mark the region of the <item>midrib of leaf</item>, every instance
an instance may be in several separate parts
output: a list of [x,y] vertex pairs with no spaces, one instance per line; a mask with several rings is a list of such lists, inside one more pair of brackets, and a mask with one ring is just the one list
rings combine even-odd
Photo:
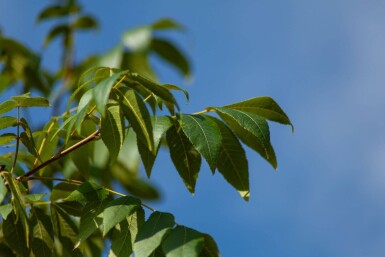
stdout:
[[243,182],[241,177],[239,173],[239,169],[237,168],[238,166],[233,162],[232,158],[228,157],[230,156],[228,153],[227,148],[225,148],[222,144],[222,148],[223,150],[226,154],[228,161],[229,159],[231,163],[233,167],[233,168],[236,172],[236,174],[241,184],[242,184],[242,188],[247,188]]
[[278,112],[270,110],[266,108],[259,107],[247,106],[244,106],[240,107],[231,107],[231,109],[240,111],[255,110],[262,110],[262,111],[274,114],[280,116],[280,118],[286,119],[288,118],[284,115]]
[[126,229],[126,232],[124,236],[124,242],[118,250],[118,254],[115,256],[120,256],[120,253],[124,250],[122,250],[124,246],[126,241],[127,241],[128,235],[130,234],[130,230],[128,229]]

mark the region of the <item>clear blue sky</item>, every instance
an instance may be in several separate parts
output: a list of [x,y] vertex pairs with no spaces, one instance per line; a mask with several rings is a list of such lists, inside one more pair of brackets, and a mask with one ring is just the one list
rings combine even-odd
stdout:
[[[223,256],[306,257],[310,256],[349,257],[384,256],[385,248],[385,52],[385,2],[372,0],[276,1],[243,0],[239,1],[189,1],[173,0],[151,1],[84,1],[87,11],[98,15],[102,26],[99,32],[79,36],[78,55],[105,50],[119,41],[121,32],[136,25],[149,23],[161,17],[170,17],[187,26],[187,33],[174,36],[191,58],[194,68],[194,80],[189,84],[162,68],[162,81],[186,86],[191,93],[191,103],[183,107],[186,112],[198,111],[209,105],[221,105],[260,95],[271,95],[283,108],[291,118],[296,130],[292,136],[290,128],[271,124],[272,140],[278,156],[279,166],[277,173],[255,153],[249,152],[251,191],[250,202],[245,203],[220,175],[211,176],[206,164],[201,172],[195,196],[190,195],[177,175],[166,152],[160,153],[152,179],[160,187],[165,198],[154,206],[160,210],[174,213],[178,222],[211,234],[216,238]],[[38,9],[49,1],[4,1],[0,1],[0,22],[5,34],[24,40],[33,48],[40,51],[41,40],[48,26],[36,26],[33,19]],[[53,45],[47,53],[56,55],[57,46]],[[53,59],[44,61],[48,65],[56,65]]]

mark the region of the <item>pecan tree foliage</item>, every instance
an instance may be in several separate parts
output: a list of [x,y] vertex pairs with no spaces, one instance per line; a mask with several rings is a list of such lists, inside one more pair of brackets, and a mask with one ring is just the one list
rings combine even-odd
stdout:
[[[42,10],[37,19],[38,23],[50,20],[53,25],[44,41],[44,47],[57,40],[61,40],[62,54],[60,69],[53,72],[42,67],[41,60],[44,56],[39,55],[23,44],[2,34],[0,38],[0,89],[4,94],[8,91],[21,93],[0,103],[0,144],[2,148],[0,159],[0,214],[2,218],[0,244],[0,255],[13,256],[128,256],[134,253],[136,257],[155,256],[220,256],[219,251],[213,238],[207,234],[177,223],[171,213],[157,211],[141,201],[158,197],[157,189],[139,175],[142,166],[147,176],[151,176],[155,160],[161,147],[167,149],[177,172],[188,190],[193,194],[203,158],[207,162],[212,173],[219,172],[245,201],[249,199],[249,169],[243,145],[249,146],[276,169],[277,161],[270,139],[268,120],[293,126],[288,117],[272,98],[264,96],[222,106],[211,106],[192,114],[183,113],[174,94],[178,90],[189,100],[188,92],[176,85],[160,84],[151,66],[151,61],[154,56],[168,64],[185,77],[190,76],[190,66],[185,54],[166,36],[168,30],[182,30],[181,25],[169,19],[163,19],[149,25],[136,28],[123,33],[121,42],[106,52],[80,60],[75,59],[75,37],[78,32],[97,29],[98,23],[94,17],[84,13],[82,7],[75,1],[61,1]],[[30,108],[51,108],[53,114],[42,124],[36,124],[34,117],[38,111]],[[68,100],[67,109],[60,113],[64,98]],[[118,183],[126,192],[117,192],[114,188]]]

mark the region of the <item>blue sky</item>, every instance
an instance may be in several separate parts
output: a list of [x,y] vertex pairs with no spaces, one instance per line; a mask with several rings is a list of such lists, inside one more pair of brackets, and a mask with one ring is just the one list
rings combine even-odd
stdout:
[[[107,49],[119,41],[121,32],[136,25],[149,23],[161,17],[170,17],[187,26],[187,33],[173,35],[190,57],[194,67],[194,78],[191,83],[187,83],[167,69],[162,69],[161,81],[185,86],[191,92],[191,102],[182,109],[187,112],[199,111],[210,105],[222,105],[261,95],[270,95],[283,107],[295,125],[295,134],[291,134],[290,128],[271,124],[272,140],[278,157],[279,167],[277,173],[256,154],[249,151],[251,194],[250,202],[245,203],[220,175],[212,176],[206,164],[201,171],[195,196],[190,195],[177,175],[166,152],[161,152],[151,179],[160,187],[164,197],[160,203],[153,204],[157,209],[174,213],[178,222],[211,234],[216,238],[223,256],[277,256],[281,257],[334,256],[383,256],[385,249],[385,121],[383,117],[385,106],[385,2],[372,0],[276,1],[181,1],[174,0],[152,1],[117,1],[84,1],[87,11],[98,15],[101,23],[101,31],[79,36],[79,55]],[[0,1],[0,23],[5,34],[24,40],[33,48],[40,51],[41,41],[48,26],[36,26],[33,19],[38,9],[49,1],[14,1]],[[47,54],[57,55],[57,44],[47,49]],[[45,61],[47,65],[55,65],[55,59]]]

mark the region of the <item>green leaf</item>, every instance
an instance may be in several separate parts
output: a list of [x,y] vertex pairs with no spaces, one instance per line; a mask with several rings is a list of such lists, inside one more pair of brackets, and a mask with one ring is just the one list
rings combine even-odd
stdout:
[[277,167],[277,163],[275,153],[271,145],[270,140],[270,134],[268,125],[265,119],[261,117],[254,114],[237,110],[224,108],[215,108],[216,112],[245,144],[253,149],[261,155],[265,159],[276,169]]
[[16,118],[8,116],[3,116],[5,117],[0,117],[0,129],[2,129],[7,128],[12,126],[16,126],[18,122]]
[[171,158],[179,174],[183,180],[188,190],[193,194],[195,190],[195,186],[201,164],[201,157],[198,151],[194,147],[182,130],[174,125],[167,131],[166,136],[167,143],[169,147]]
[[92,182],[87,181],[82,184],[74,191],[68,196],[63,200],[68,201],[93,201],[104,200],[109,194],[109,192],[104,188]]
[[126,73],[126,71],[123,71],[116,73],[105,79],[104,79],[95,86],[93,90],[93,94],[96,105],[96,108],[102,116],[104,116],[105,110],[112,87],[116,85],[118,80],[122,75]]
[[48,19],[61,17],[66,16],[72,13],[76,13],[80,11],[81,10],[80,6],[77,6],[76,4],[72,4],[68,6],[56,5],[49,6],[41,11],[38,16],[37,21],[38,22],[44,21],[44,20]]
[[174,217],[173,215],[168,213],[153,212],[149,218],[141,227],[135,241],[134,248],[134,252],[136,257],[146,257],[150,255],[157,247],[161,245],[162,242],[166,237],[169,232],[175,224]]
[[134,245],[136,239],[140,228],[145,222],[145,214],[144,210],[142,206],[138,206],[138,207],[135,212],[128,217],[127,220],[130,230],[132,245]]
[[20,96],[13,96],[12,98],[17,102],[18,106],[23,107],[47,107],[49,106],[49,102],[48,99],[41,97],[29,97],[29,95],[27,96],[24,95]]
[[189,102],[189,95],[188,91],[182,88],[175,85],[169,84],[164,84],[163,86],[169,90],[173,90],[182,91],[184,94],[186,98],[186,101]]
[[108,106],[104,117],[102,117],[100,131],[101,137],[104,143],[110,152],[111,160],[116,160],[123,143],[124,139],[124,121],[120,106],[116,102],[112,102]]
[[111,257],[117,257],[130,256],[132,252],[132,248],[131,237],[129,226],[127,220],[123,220],[125,221],[120,222],[118,228],[114,229],[112,238],[111,243],[111,248],[108,256]]
[[151,25],[152,29],[156,30],[173,29],[183,29],[183,26],[171,19],[165,18],[164,18],[157,21]]
[[12,212],[13,208],[12,204],[10,203],[3,205],[0,206],[0,214],[3,220],[6,220],[9,214]]
[[59,24],[51,29],[45,39],[43,44],[45,47],[49,45],[51,42],[53,40],[60,36],[66,37],[70,32],[71,29],[70,28],[67,24]]
[[1,115],[10,111],[17,107],[17,102],[13,100],[7,100],[0,104],[0,115]]
[[79,188],[79,185],[63,182],[62,182],[58,184],[52,189],[52,191],[50,195],[50,200],[53,201],[61,200],[66,198]]
[[232,104],[224,106],[222,107],[226,108],[238,110],[255,114],[270,120],[284,124],[290,125],[294,132],[294,128],[290,120],[286,114],[275,101],[271,98],[266,96],[261,97],[253,98],[247,100]]
[[29,202],[38,202],[42,200],[46,194],[44,193],[42,194],[29,194],[24,196],[25,200],[27,200]]
[[93,17],[89,15],[85,15],[87,16],[82,16],[75,20],[73,24],[73,27],[79,29],[97,29],[98,27],[98,25],[94,17]]
[[147,50],[148,46],[150,45],[152,34],[152,29],[148,26],[141,26],[124,32],[122,39],[122,44],[131,51],[137,53],[141,53]]
[[15,134],[11,133],[5,133],[7,134],[0,135],[0,145],[3,145],[8,144],[15,140],[18,137]]
[[50,217],[40,208],[32,207],[31,210],[32,217],[31,218],[32,238],[31,247],[32,245],[32,250],[35,256],[43,256],[45,257],[52,256],[53,251],[54,237],[53,232],[53,228]]
[[204,115],[181,115],[180,121],[179,121],[182,129],[185,134],[194,146],[197,151],[206,159],[213,173],[217,166],[217,159],[222,138],[221,135],[220,130],[215,122],[211,120],[208,116]]
[[22,132],[20,135],[20,140],[27,149],[34,157],[39,158],[39,156],[34,144],[33,137],[29,137],[29,134],[25,132]]
[[144,166],[146,171],[147,176],[150,177],[152,168],[157,154],[160,146],[160,142],[162,137],[171,126],[172,126],[173,122],[171,117],[167,116],[156,116],[151,119],[152,123],[153,132],[154,150],[152,151],[140,140],[137,141],[138,145],[138,149]]
[[219,128],[222,136],[222,141],[219,152],[218,159],[218,170],[224,177],[241,195],[245,200],[248,200],[250,195],[249,186],[249,182],[248,163],[245,152],[242,146],[235,135],[233,133],[223,122],[213,117],[210,117],[215,121]]
[[190,228],[183,226],[178,226],[171,231],[162,245],[162,248],[166,256],[167,257],[198,257],[203,248],[204,240],[203,235],[199,232]]
[[190,67],[189,62],[183,53],[174,45],[170,42],[166,40],[158,38],[154,38],[152,41],[152,47],[156,54],[164,60],[176,68],[179,72],[185,76],[189,76],[190,74]]
[[119,93],[118,97],[124,114],[128,120],[135,132],[139,140],[142,140],[150,150],[154,150],[154,145],[152,133],[153,128],[151,122],[150,115],[143,101],[140,97],[134,90],[125,87],[121,87],[116,91]]
[[2,228],[4,236],[4,238],[8,246],[15,252],[19,255],[24,257],[28,257],[29,255],[28,243],[26,240],[27,237],[25,231],[26,233],[25,228],[21,221],[14,212],[11,212],[7,217],[7,218],[3,223]]
[[5,184],[2,176],[0,174],[0,203],[2,203],[8,192],[8,190]]
[[141,203],[138,199],[128,196],[124,196],[126,197],[121,197],[110,202],[109,203],[106,207],[103,213],[103,236],[104,236],[117,224],[121,222],[125,219],[136,210]]
[[55,132],[60,128],[59,124],[56,120],[52,120],[45,125],[41,134],[38,138],[36,142],[36,149],[38,149],[38,152],[41,160],[44,161],[48,160],[50,158],[55,154],[59,139],[59,137],[58,136],[54,136]]
[[203,249],[199,257],[220,257],[220,255],[219,250],[215,241],[210,235],[206,234],[204,234],[204,244]]

